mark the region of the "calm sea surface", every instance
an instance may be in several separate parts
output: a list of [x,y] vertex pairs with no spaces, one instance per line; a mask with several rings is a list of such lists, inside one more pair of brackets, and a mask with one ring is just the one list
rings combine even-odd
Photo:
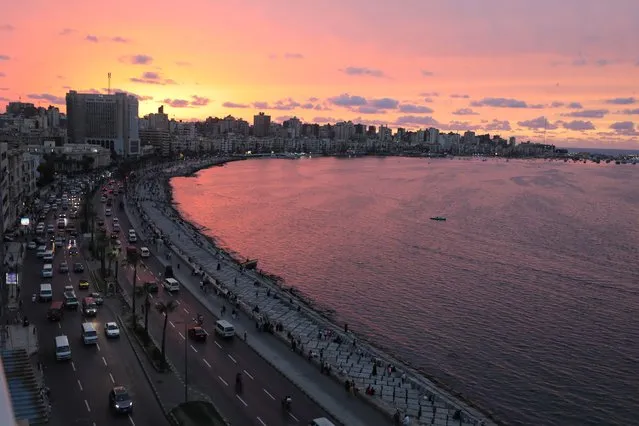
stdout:
[[[335,318],[416,367],[443,380],[513,424],[571,425],[636,424],[639,410],[639,166],[530,161],[435,160],[400,158],[322,159],[242,161],[207,170],[192,178],[174,178],[172,183],[179,208],[188,219],[207,227],[222,245],[246,257],[258,258],[261,268],[281,276],[322,305],[335,310]],[[428,220],[439,215],[449,218],[445,223]]]

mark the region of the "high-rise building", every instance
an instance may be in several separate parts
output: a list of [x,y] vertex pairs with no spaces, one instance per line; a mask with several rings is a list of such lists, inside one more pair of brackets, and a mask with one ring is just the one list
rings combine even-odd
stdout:
[[254,136],[261,137],[268,136],[271,123],[271,118],[269,115],[265,115],[262,111],[259,114],[254,116],[253,131]]
[[66,95],[68,136],[71,143],[99,145],[110,150],[118,155],[126,157],[141,155],[138,123],[138,101],[136,97],[122,93],[117,93],[112,95],[90,94],[84,94],[71,91]]

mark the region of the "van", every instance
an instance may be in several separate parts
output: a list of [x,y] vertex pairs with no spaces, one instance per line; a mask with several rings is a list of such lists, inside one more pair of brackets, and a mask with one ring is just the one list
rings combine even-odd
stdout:
[[82,338],[85,345],[97,344],[98,337],[97,332],[95,328],[92,323],[84,322],[86,323],[82,323],[81,328]]
[[56,359],[57,361],[71,359],[71,351],[68,339],[66,335],[62,335],[55,337]]
[[170,291],[168,292],[179,291],[180,283],[174,278],[165,278],[164,282],[164,286],[165,290]]
[[51,321],[59,321],[62,319],[63,315],[63,302],[59,301],[53,301],[50,306],[47,312],[47,318]]
[[317,418],[312,420],[309,424],[309,426],[336,426],[331,421],[324,417],[320,417],[322,418]]
[[215,333],[222,337],[228,338],[236,336],[235,335],[235,330],[233,325],[229,322],[225,320],[220,320],[216,321],[215,329]]
[[51,301],[52,299],[52,288],[51,284],[46,283],[40,284],[39,299],[42,302],[47,301]]
[[37,253],[36,253],[38,258],[42,258],[45,254],[47,251],[47,249],[45,245],[42,245],[37,248]]
[[50,263],[48,263],[44,265],[41,272],[41,276],[44,278],[51,278],[53,275],[53,265]]

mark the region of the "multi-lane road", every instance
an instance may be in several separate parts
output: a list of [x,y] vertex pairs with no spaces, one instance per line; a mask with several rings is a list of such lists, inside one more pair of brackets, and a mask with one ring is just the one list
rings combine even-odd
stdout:
[[[330,417],[320,407],[256,353],[239,336],[229,341],[218,338],[213,332],[213,325],[217,319],[201,305],[189,291],[184,288],[172,295],[162,289],[153,297],[152,304],[160,300],[175,300],[179,306],[171,315],[167,332],[167,356],[174,364],[179,373],[184,377],[185,357],[188,381],[194,388],[208,395],[232,424],[253,425],[306,425],[312,419],[319,417]],[[155,256],[139,261],[137,282],[141,283],[155,279],[160,285],[164,266]],[[204,327],[209,334],[207,342],[192,342],[185,332],[185,327],[191,326],[198,312],[204,316]],[[149,320],[150,333],[157,341],[161,341],[163,317],[153,308]],[[120,282],[130,295],[132,290],[133,266],[127,265],[120,268]],[[120,222],[123,247],[127,245],[126,233],[132,226],[123,210],[113,209]],[[282,410],[281,399],[287,395],[291,396],[293,401],[291,413]],[[239,393],[235,385],[235,377],[239,371],[243,376],[243,389]],[[110,230],[112,219],[106,221]],[[139,241],[137,247],[148,245]],[[104,211],[104,203],[97,210]]]
[[[82,255],[70,256],[66,246],[55,250],[53,278],[41,278],[41,270],[44,262],[36,256],[36,250],[30,250],[25,259],[21,292],[23,299],[23,312],[36,327],[39,344],[39,358],[43,366],[46,385],[50,388],[52,410],[50,423],[55,426],[84,426],[121,425],[142,426],[147,425],[162,426],[168,423],[147,382],[132,349],[124,336],[118,339],[107,339],[104,333],[104,322],[115,321],[114,315],[106,308],[99,309],[97,317],[90,319],[98,330],[98,345],[84,346],[81,337],[81,325],[84,321],[81,307],[76,311],[65,311],[63,319],[58,322],[49,322],[46,316],[50,303],[31,303],[31,294],[39,294],[40,283],[52,283],[53,299],[63,301],[63,288],[72,284],[79,300],[95,290],[91,284],[90,290],[78,290],[78,283],[81,278],[90,280],[87,265]],[[129,415],[117,415],[109,409],[108,393],[116,385],[127,386],[134,402],[133,412]],[[72,353],[72,361],[55,361],[55,337],[62,334],[68,336]],[[72,269],[69,273],[59,273],[59,265],[64,259]],[[74,262],[84,263],[85,273],[73,273]],[[54,213],[50,213],[47,222],[55,225]],[[77,244],[82,244],[80,236]]]

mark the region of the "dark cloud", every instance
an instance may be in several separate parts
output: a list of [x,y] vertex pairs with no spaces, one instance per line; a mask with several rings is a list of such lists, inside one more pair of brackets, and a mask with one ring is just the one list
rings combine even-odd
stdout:
[[349,75],[358,76],[369,76],[381,78],[379,77],[386,77],[383,71],[375,69],[364,67],[355,67],[351,66],[344,69],[339,70]]
[[629,105],[634,104],[637,102],[636,98],[632,97],[621,97],[617,98],[609,99],[605,101],[607,104],[622,105]]
[[611,64],[611,61],[610,61],[606,59],[599,59],[595,61],[595,65],[601,67],[603,67]]
[[639,115],[639,108],[634,108],[636,109],[626,109],[619,111],[615,112],[618,114],[631,115]]
[[9,24],[3,24],[1,25],[0,26],[0,31],[11,31],[15,30],[15,27]]
[[248,108],[249,106],[250,105],[237,103],[227,101],[222,104],[223,107],[228,108]]
[[190,106],[190,102],[188,100],[180,99],[171,99],[167,98],[162,101],[162,102],[167,105],[174,108],[187,108]]
[[195,95],[192,96],[191,106],[197,107],[209,105],[210,99],[205,97],[202,97]]
[[353,95],[355,96],[350,96],[347,92],[338,96],[333,97],[328,99],[329,102],[337,106],[347,107],[362,106],[367,105],[367,101],[364,97]]
[[111,38],[111,41],[117,43],[129,43],[130,41],[130,40],[123,37],[117,36]]
[[176,84],[175,80],[169,79],[164,79],[159,73],[152,71],[147,71],[142,74],[141,77],[134,77],[129,79],[131,82],[144,84],[159,85],[167,85]]
[[30,99],[35,100],[45,100],[55,105],[62,105],[66,104],[66,102],[65,98],[46,93],[42,94],[29,94],[26,96]]
[[545,128],[549,130],[553,130],[558,128],[558,125],[548,121],[546,117],[542,116],[530,120],[526,120],[517,122],[518,125],[529,129],[543,129]]
[[427,77],[433,76],[434,74],[433,72],[426,70],[421,70],[421,75]]
[[602,118],[610,112],[606,109],[600,109],[598,110],[582,110],[563,114],[561,115],[567,117],[582,118]]
[[11,59],[11,57],[7,55],[0,54],[0,61],[7,61]]
[[437,92],[424,92],[419,94],[420,97],[438,97],[439,95],[439,93]]
[[431,103],[435,101],[431,98],[427,97],[422,100],[426,103]]
[[147,96],[140,95],[136,96],[139,101],[145,101],[151,100],[155,99],[151,96]]
[[0,96],[0,102],[9,102],[12,101],[8,98]]
[[408,115],[406,116],[401,116],[396,119],[395,124],[401,126],[410,126],[414,125],[425,126],[441,127],[441,124],[436,120],[430,116],[420,116]]
[[374,108],[381,109],[379,110],[395,109],[398,107],[399,103],[397,100],[389,98],[382,98],[378,99],[374,99],[368,102],[368,105]]
[[93,35],[87,35],[85,38],[85,40],[90,42],[97,43],[99,42],[99,40],[97,36]]
[[301,107],[303,109],[314,109],[315,107],[316,106],[312,103],[304,103],[306,104],[302,104]]
[[285,53],[284,56],[285,59],[303,59],[304,57],[305,56],[299,53]]
[[471,106],[477,107],[481,107],[488,106],[486,107],[505,108],[530,108],[535,109],[542,108],[544,105],[530,105],[523,101],[514,99],[506,98],[494,98],[488,97],[480,100],[471,102]]
[[315,123],[334,123],[338,121],[336,118],[331,117],[327,117],[317,116],[319,117],[315,117],[311,120]]
[[491,122],[482,126],[483,129],[489,131],[511,131],[512,129],[510,124],[509,121],[505,120],[501,120],[493,119]]
[[450,98],[457,98],[466,99],[470,98],[470,96],[466,94],[452,94],[451,93]]
[[457,115],[478,115],[480,114],[474,111],[470,108],[460,108],[453,112],[452,114]]
[[357,108],[354,110],[362,114],[385,114],[386,110],[384,109],[376,108],[372,106],[361,106]]
[[59,33],[59,35],[64,36],[70,35],[74,33],[75,31],[74,29],[68,28],[63,28]]
[[259,101],[252,103],[255,108],[267,110],[281,110],[286,111],[295,109],[301,107],[301,104],[295,101],[291,97],[286,99],[278,100],[274,104],[270,104],[267,102]]
[[308,102],[316,102],[320,99],[316,97],[310,97],[309,99],[308,97]]
[[399,111],[403,113],[412,114],[430,114],[434,112],[433,109],[426,106],[415,105],[411,104],[401,104],[399,107]]
[[608,127],[616,132],[616,133],[624,135],[639,135],[639,132],[636,131],[634,123],[629,121],[625,121],[621,122],[615,122]]
[[581,103],[577,102],[571,102],[567,104],[566,107],[570,109],[582,109],[583,107],[583,105]]
[[550,104],[551,108],[559,108],[565,106],[565,104],[563,102],[555,101]]
[[583,58],[578,58],[572,61],[572,65],[577,67],[581,67],[587,65],[587,63],[588,63],[586,59],[582,57]]
[[562,126],[566,129],[577,131],[595,130],[595,127],[592,122],[588,121],[578,120],[572,120],[574,121],[566,122],[562,122]]
[[468,122],[452,121],[448,123],[439,125],[441,130],[456,131],[473,131],[481,129],[481,126],[479,125],[472,124]]
[[153,58],[151,56],[143,54],[138,54],[130,56],[125,56],[120,58],[120,61],[136,65],[147,65],[152,63],[153,62]]

